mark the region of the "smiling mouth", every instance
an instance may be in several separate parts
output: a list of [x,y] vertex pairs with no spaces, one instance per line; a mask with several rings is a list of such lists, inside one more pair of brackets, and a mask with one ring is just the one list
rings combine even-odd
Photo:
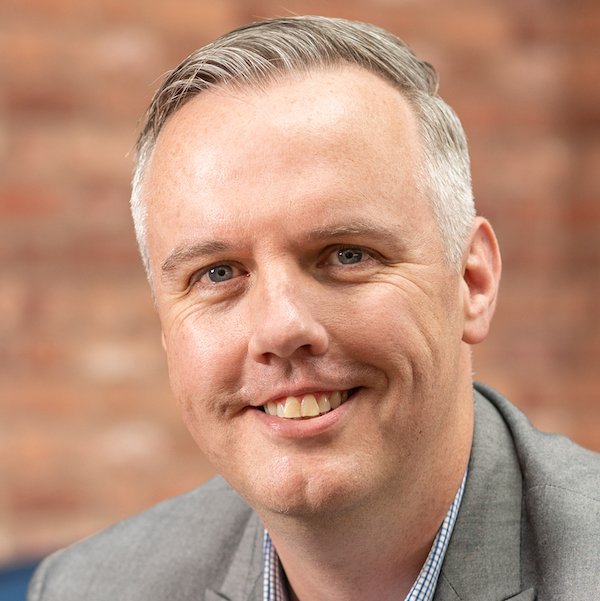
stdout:
[[355,393],[357,389],[351,389],[353,390],[312,393],[308,393],[300,396],[290,396],[284,397],[275,401],[270,401],[259,408],[269,415],[287,419],[307,419],[320,416],[325,414],[332,410],[336,409]]

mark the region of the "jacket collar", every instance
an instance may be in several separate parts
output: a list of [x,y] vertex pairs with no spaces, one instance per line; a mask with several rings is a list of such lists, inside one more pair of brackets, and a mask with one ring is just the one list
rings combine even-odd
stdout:
[[204,601],[262,601],[263,597],[263,551],[264,527],[257,515],[252,513],[229,567],[227,574],[219,590],[206,589]]
[[438,582],[434,601],[474,601],[497,600],[531,601],[535,599],[535,591],[531,589],[523,590],[521,582],[521,530],[522,476],[512,437],[503,419],[494,406],[476,390],[474,394],[475,412],[474,437],[465,492]]

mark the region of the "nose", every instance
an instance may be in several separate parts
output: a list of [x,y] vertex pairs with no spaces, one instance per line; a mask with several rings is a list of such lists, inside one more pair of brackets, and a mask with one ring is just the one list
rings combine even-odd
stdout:
[[268,363],[274,357],[288,359],[297,354],[315,356],[325,353],[328,347],[328,334],[323,325],[316,319],[313,309],[315,299],[313,294],[309,295],[306,287],[301,284],[301,278],[279,272],[279,277],[257,282],[253,291],[252,315],[253,329],[249,342],[249,354],[255,360],[261,363]]

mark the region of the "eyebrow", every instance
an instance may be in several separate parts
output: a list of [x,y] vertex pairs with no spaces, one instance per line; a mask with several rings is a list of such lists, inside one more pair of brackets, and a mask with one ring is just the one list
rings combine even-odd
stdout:
[[326,240],[331,238],[349,236],[365,236],[373,238],[393,244],[397,246],[402,246],[400,237],[397,231],[390,228],[383,227],[380,225],[367,222],[361,222],[348,225],[344,224],[315,229],[308,236],[309,240],[313,241]]
[[167,276],[181,266],[181,265],[199,258],[213,255],[216,253],[226,252],[230,249],[230,245],[219,241],[210,241],[202,243],[197,243],[189,245],[183,245],[175,248],[161,265],[161,270],[163,277]]

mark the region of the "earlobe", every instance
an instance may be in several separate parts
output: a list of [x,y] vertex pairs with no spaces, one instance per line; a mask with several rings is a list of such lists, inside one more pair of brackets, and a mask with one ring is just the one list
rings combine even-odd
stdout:
[[164,350],[167,351],[166,340],[165,336],[164,331],[161,331],[161,343]]
[[494,233],[488,221],[481,217],[477,217],[473,225],[463,270],[464,292],[464,320],[463,341],[469,344],[476,344],[484,340],[487,335],[494,312],[501,271],[501,260],[498,244]]

